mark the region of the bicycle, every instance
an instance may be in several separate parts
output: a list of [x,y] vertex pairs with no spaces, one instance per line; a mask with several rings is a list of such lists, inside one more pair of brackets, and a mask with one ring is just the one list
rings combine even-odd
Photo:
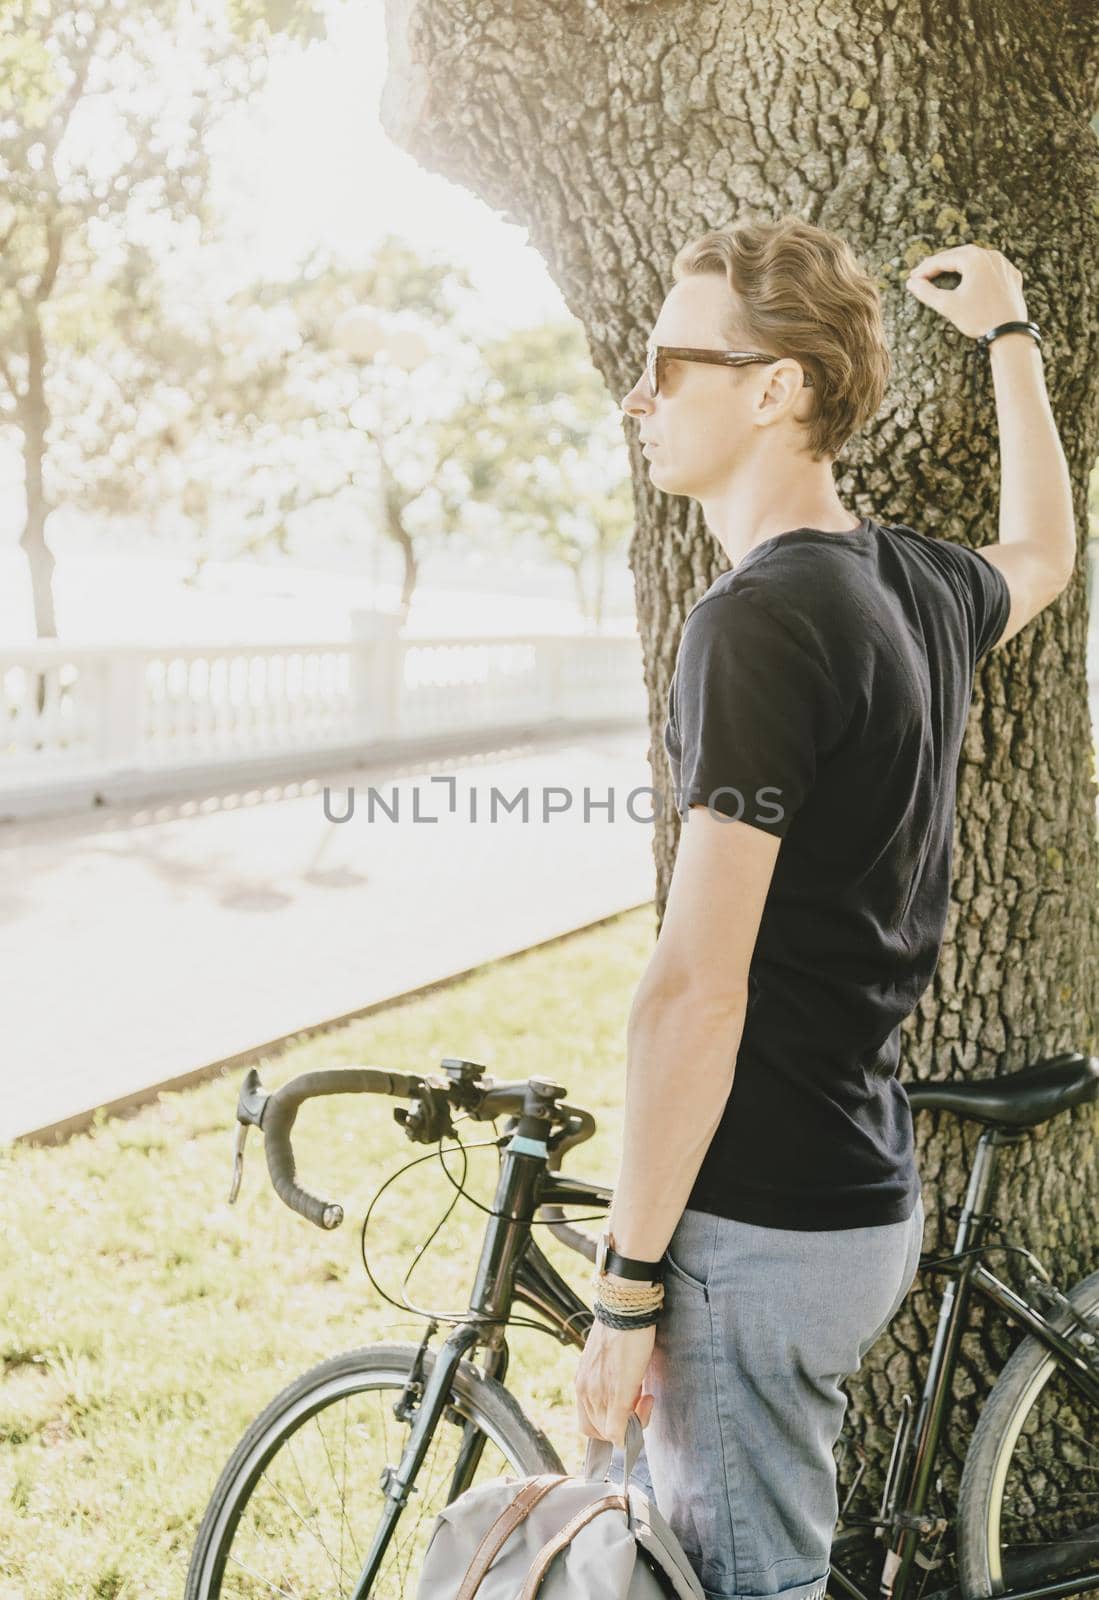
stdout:
[[[508,1325],[524,1322],[582,1350],[593,1314],[544,1254],[532,1234],[536,1221],[592,1262],[596,1241],[560,1208],[579,1204],[607,1211],[611,1189],[559,1173],[564,1153],[594,1133],[594,1116],[561,1100],[567,1090],[544,1077],[498,1083],[477,1063],[447,1057],[442,1077],[356,1067],[306,1074],[268,1095],[251,1069],[240,1092],[232,1198],[237,1194],[248,1127],[261,1126],[271,1183],[285,1203],[322,1229],[340,1226],[344,1210],[297,1185],[290,1135],[299,1107],[312,1096],[372,1092],[412,1100],[393,1114],[413,1142],[442,1145],[458,1120],[510,1121],[497,1139],[500,1172],[466,1314],[431,1314],[422,1342],[371,1345],[324,1361],[285,1388],[250,1426],[222,1472],[197,1533],[184,1600],[280,1595],[295,1600],[408,1600],[437,1512],[481,1477],[565,1472],[556,1450],[506,1387]],[[1025,1330],[982,1408],[964,1463],[956,1512],[959,1581],[934,1600],[1054,1600],[1099,1589],[1099,1271],[1062,1294],[1036,1258],[1020,1245],[983,1243],[1002,1223],[987,1210],[1000,1147],[1018,1142],[1043,1121],[1099,1095],[1099,1059],[1068,1051],[1011,1074],[971,1083],[906,1082],[913,1110],[940,1108],[984,1124],[963,1203],[947,1212],[959,1222],[953,1251],[937,1259],[921,1258],[919,1271],[948,1275],[923,1393],[917,1411],[903,1404],[877,1517],[857,1517],[849,1511],[866,1459],[845,1500],[833,1545],[828,1593],[836,1600],[911,1600],[935,1563],[920,1547],[951,1525],[927,1511],[934,1466],[969,1294],[983,1295]],[[1022,1297],[987,1269],[982,1257],[996,1250],[1020,1251],[1033,1268]],[[438,1350],[428,1348],[442,1320],[456,1325]],[[516,1300],[536,1310],[539,1321],[514,1317]],[[1042,1486],[1053,1490],[1043,1523]],[[390,1442],[389,1416],[401,1426]]]

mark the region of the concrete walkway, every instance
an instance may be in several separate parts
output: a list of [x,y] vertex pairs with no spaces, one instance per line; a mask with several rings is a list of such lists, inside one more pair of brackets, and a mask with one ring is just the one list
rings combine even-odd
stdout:
[[[129,1099],[149,1089],[653,899],[652,824],[627,816],[626,797],[651,783],[645,727],[470,756],[319,775],[307,783],[179,797],[142,808],[118,807],[0,826],[0,970],[3,974],[6,1060],[0,1079],[0,1140],[83,1123],[90,1108]],[[493,785],[509,800],[526,787],[531,811],[489,819]],[[571,809],[542,821],[543,789],[567,789]],[[396,787],[400,820],[367,811],[370,785],[389,802]],[[348,785],[355,789],[355,812],[342,824],[325,817],[323,789],[328,784],[333,817],[346,814]],[[594,804],[614,794],[614,821],[603,808],[583,818],[585,785]],[[651,814],[652,798],[642,793],[632,803],[640,818]]]

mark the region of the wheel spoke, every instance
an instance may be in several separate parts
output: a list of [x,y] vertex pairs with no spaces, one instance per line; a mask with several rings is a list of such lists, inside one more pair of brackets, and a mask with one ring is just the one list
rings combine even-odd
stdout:
[[[347,1420],[350,1407],[345,1399],[342,1409],[343,1415],[343,1466],[341,1492],[341,1504],[344,1509],[344,1523],[347,1529],[348,1536],[358,1569],[362,1569],[363,1561],[359,1552],[352,1525],[346,1517],[347,1450]],[[341,1565],[343,1549],[343,1533],[341,1525]]]
[[311,1505],[316,1501],[317,1497],[307,1486],[299,1463],[295,1446],[295,1435],[290,1435],[286,1441],[286,1447],[299,1482],[306,1505]]
[[[1053,1582],[1080,1571],[1099,1555],[1099,1523],[1095,1520],[1099,1499],[1093,1486],[1099,1471],[1095,1445],[1094,1408],[1076,1392],[1062,1368],[1055,1363],[1019,1399],[1027,1407],[1021,1419],[1015,1414],[1013,1448],[1001,1480],[998,1568],[1008,1588]],[[1012,1419],[1005,1412],[1005,1427],[1012,1428]]]
[[342,1583],[345,1574],[337,1563],[328,1546],[310,1520],[303,1515],[265,1471],[262,1476],[287,1507],[298,1519],[302,1526],[320,1546],[326,1557],[338,1582]]
[[[285,1564],[272,1549],[267,1535],[258,1530],[258,1535],[264,1547],[265,1563],[274,1570],[278,1570]],[[261,1577],[249,1568],[250,1574],[279,1592],[277,1585],[273,1585],[270,1580]],[[238,1566],[245,1566],[239,1556],[233,1558]],[[294,1600],[299,1600],[296,1589]]]
[[[328,1446],[328,1442],[320,1423],[320,1413],[316,1413],[311,1419],[320,1437],[334,1488],[339,1491],[339,1486]],[[340,1552],[338,1560],[338,1564],[341,1575],[345,1572],[343,1561],[344,1529],[346,1518],[346,1506],[341,1493],[340,1502]],[[342,1598],[344,1592],[342,1578],[340,1593]]]
[[[394,1403],[407,1387],[407,1373],[400,1376],[389,1357],[376,1376],[339,1358],[312,1373],[317,1399],[300,1381],[278,1399],[238,1449],[239,1475],[226,1474],[226,1485],[205,1519],[191,1567],[209,1576],[187,1593],[197,1600],[260,1600],[261,1594],[287,1600],[345,1600],[364,1567],[364,1552],[372,1546],[383,1501],[379,1488],[383,1468],[400,1464],[416,1415],[399,1423],[396,1439],[390,1425]],[[454,1476],[465,1430],[453,1419],[462,1415],[486,1434],[475,1482],[508,1470],[522,1473],[526,1441],[510,1446],[507,1417],[467,1410],[467,1402],[452,1394],[431,1438],[372,1581],[371,1600],[404,1600],[415,1585],[415,1574]],[[411,1368],[415,1347],[401,1357]]]
[[282,1597],[286,1600],[301,1600],[300,1594],[295,1590],[293,1594],[276,1585],[250,1568],[236,1556],[230,1554],[229,1559],[232,1564],[240,1568],[257,1581],[265,1585],[269,1592]]
[[1095,1448],[1093,1442],[1088,1439],[1076,1430],[1071,1428],[1058,1418],[1053,1418],[1053,1426],[1060,1430],[1063,1435],[1071,1438],[1091,1453],[1095,1455]]

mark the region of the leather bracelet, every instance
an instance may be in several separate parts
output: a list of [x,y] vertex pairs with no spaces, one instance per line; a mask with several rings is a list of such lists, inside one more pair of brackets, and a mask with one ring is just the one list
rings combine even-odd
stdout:
[[1031,335],[1037,343],[1041,345],[1041,335],[1037,324],[1033,321],[1019,320],[1005,322],[994,327],[978,337],[976,341],[978,345],[986,348],[998,337],[1009,332],[1025,332]]
[[609,1327],[619,1329],[641,1328],[655,1324],[659,1319],[662,1307],[647,1313],[636,1315],[629,1315],[612,1312],[603,1307],[600,1301],[596,1299],[593,1309],[595,1317]]
[[972,357],[970,391],[972,405],[975,409],[978,399],[980,351],[987,351],[994,340],[1007,332],[1024,332],[1029,334],[1040,347],[1041,335],[1037,324],[1032,321],[1013,320],[998,325],[979,336],[971,343]]

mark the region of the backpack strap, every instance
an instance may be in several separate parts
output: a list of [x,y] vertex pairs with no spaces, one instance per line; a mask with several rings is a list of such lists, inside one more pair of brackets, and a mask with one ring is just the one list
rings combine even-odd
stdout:
[[547,1474],[530,1478],[485,1532],[463,1579],[455,1600],[473,1600],[484,1577],[503,1545],[515,1529],[529,1514],[544,1495],[557,1484],[568,1480],[566,1474]]
[[557,1554],[570,1543],[575,1534],[584,1526],[602,1512],[613,1509],[622,1510],[628,1514],[628,1504],[625,1494],[610,1494],[585,1506],[548,1541],[539,1553],[529,1570],[518,1600],[535,1600],[550,1565]]

